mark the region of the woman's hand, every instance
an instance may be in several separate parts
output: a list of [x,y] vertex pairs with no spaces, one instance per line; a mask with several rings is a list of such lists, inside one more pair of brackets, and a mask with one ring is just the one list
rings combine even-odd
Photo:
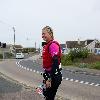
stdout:
[[47,80],[46,83],[46,88],[50,88],[51,86],[51,80]]

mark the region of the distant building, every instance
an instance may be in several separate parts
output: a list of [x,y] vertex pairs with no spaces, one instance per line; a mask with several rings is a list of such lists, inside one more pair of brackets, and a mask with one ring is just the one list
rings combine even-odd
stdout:
[[88,40],[82,41],[81,42],[78,38],[78,41],[66,41],[66,53],[69,53],[71,49],[72,50],[78,48],[87,48],[88,49],[90,53],[98,54],[100,51],[100,44],[99,40],[96,39],[92,40],[86,39]]
[[23,47],[20,45],[12,45],[13,49],[15,52],[15,53],[22,52],[23,51]]

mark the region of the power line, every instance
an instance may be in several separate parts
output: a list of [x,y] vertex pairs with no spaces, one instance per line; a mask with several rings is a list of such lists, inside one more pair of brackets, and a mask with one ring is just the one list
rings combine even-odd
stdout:
[[14,46],[15,44],[15,27],[14,26],[12,27],[13,26],[9,24],[1,20],[0,19],[0,23],[7,25],[13,29],[14,35]]
[[0,20],[0,23],[7,25],[10,27],[12,26],[4,21]]

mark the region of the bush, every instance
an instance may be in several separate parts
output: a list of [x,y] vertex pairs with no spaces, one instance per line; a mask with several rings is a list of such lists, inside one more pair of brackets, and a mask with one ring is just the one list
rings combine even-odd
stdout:
[[72,63],[70,55],[69,54],[67,55],[63,55],[61,59],[61,62],[63,66],[72,65]]
[[88,57],[89,53],[90,52],[86,49],[82,48],[83,49],[77,49],[71,50],[69,54],[72,62],[76,59],[78,58],[78,59],[82,58],[83,59]]
[[88,57],[89,55],[89,50],[85,49],[83,49],[82,52],[82,57],[83,59]]
[[13,54],[9,52],[5,52],[4,57],[5,58],[12,58]]
[[99,69],[100,71],[100,62],[96,62],[92,64],[91,63],[90,68],[96,69]]

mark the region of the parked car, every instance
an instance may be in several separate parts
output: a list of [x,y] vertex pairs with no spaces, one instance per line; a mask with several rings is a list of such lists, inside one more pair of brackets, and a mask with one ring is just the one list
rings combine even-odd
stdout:
[[23,59],[24,58],[24,54],[22,53],[16,53],[16,59]]

